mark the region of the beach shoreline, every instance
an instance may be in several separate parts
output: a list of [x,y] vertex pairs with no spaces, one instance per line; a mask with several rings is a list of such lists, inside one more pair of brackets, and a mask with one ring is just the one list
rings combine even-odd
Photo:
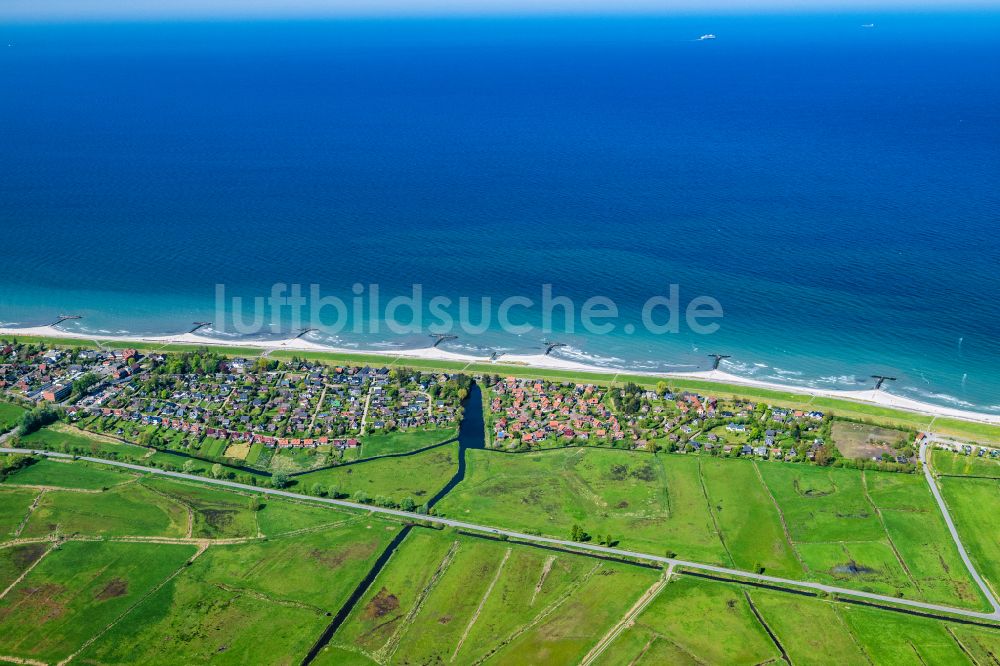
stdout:
[[280,340],[219,339],[193,333],[157,336],[121,335],[93,335],[62,330],[52,325],[18,328],[0,326],[0,337],[24,336],[93,342],[106,341],[119,343],[178,344],[240,348],[264,352],[279,351],[294,351],[337,354],[347,356],[379,356],[388,360],[409,359],[474,364],[491,364],[499,368],[534,368],[543,370],[575,371],[611,377],[621,374],[664,379],[694,380],[763,389],[870,404],[924,415],[982,423],[1000,425],[1000,415],[953,408],[920,401],[890,393],[884,390],[841,390],[783,384],[743,377],[720,370],[702,370],[686,372],[660,372],[591,365],[544,354],[505,354],[494,360],[488,357],[453,352],[436,347],[392,350],[343,348],[316,343],[300,337]]

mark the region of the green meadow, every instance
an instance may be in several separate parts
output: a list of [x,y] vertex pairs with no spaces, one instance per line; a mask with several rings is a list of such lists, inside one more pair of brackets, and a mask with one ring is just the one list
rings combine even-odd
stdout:
[[457,465],[458,444],[455,443],[403,457],[375,459],[306,473],[294,477],[295,488],[311,494],[317,485],[326,492],[336,489],[339,493],[353,497],[363,495],[369,499],[374,500],[379,497],[398,503],[407,498],[413,499],[416,505],[421,505],[446,485],[455,473]]
[[[33,465],[30,489],[10,481],[0,486],[0,521],[40,542],[0,541],[0,655],[11,659],[54,663],[70,658],[83,664],[300,663],[403,525],[367,513],[300,500],[268,497],[155,476],[116,473],[81,461]],[[411,529],[318,655],[314,664],[524,663],[634,665],[778,663],[785,654],[792,664],[989,664],[1000,651],[1000,626],[985,627],[854,605],[840,600],[699,577],[677,570],[669,580],[661,569],[553,548],[417,526]],[[468,502],[468,489],[507,487],[476,508],[512,528],[518,517],[555,533],[577,522],[626,537],[632,524],[641,545],[688,550],[717,560],[816,578],[847,557],[881,572],[865,585],[903,584],[905,593],[952,604],[982,605],[978,595],[961,597],[967,584],[920,476],[679,456],[624,453],[600,449],[568,449],[522,456],[470,450],[470,476],[440,505],[452,511]],[[997,508],[998,481],[949,477],[941,481],[961,531]],[[976,560],[1000,561],[993,531],[967,543]],[[519,466],[542,491],[510,484],[508,465]],[[95,472],[113,473],[119,483],[108,486]],[[748,520],[759,532],[739,528]]]
[[9,402],[0,401],[0,433],[6,432],[14,428],[18,423],[21,417],[26,411],[23,407]]

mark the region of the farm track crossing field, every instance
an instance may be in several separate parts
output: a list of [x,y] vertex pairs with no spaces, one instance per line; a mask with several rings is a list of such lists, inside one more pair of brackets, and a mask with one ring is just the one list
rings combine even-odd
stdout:
[[31,488],[18,488],[0,484],[0,527],[1,541],[13,537],[28,514],[30,506],[39,495],[41,491]]

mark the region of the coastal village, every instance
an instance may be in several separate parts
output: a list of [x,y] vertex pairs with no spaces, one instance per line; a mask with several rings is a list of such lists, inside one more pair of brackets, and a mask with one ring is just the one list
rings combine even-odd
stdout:
[[[459,375],[383,367],[332,365],[301,359],[231,358],[205,350],[194,353],[141,353],[135,349],[64,349],[4,342],[0,348],[0,390],[23,401],[63,406],[67,419],[81,428],[149,446],[183,451],[210,459],[265,463],[277,451],[321,450],[338,454],[335,460],[355,455],[365,436],[423,430],[454,433],[461,418],[461,401],[466,395]],[[787,409],[745,399],[717,397],[672,389],[662,382],[654,388],[628,383],[611,387],[585,383],[487,375],[478,378],[483,390],[488,447],[516,451],[572,446],[594,446],[824,464],[878,464],[880,468],[909,469],[915,464],[915,434],[867,432],[863,424],[853,424],[867,446],[854,451],[845,445],[844,423],[825,412]],[[1000,457],[1000,450],[961,444],[948,445],[967,455]]]
[[454,375],[364,366],[333,366],[297,359],[285,361],[222,357],[206,351],[192,354],[141,354],[134,349],[78,350],[44,349],[30,345],[4,344],[0,349],[0,390],[26,401],[63,405],[68,419],[83,428],[156,447],[200,451],[210,458],[233,457],[255,461],[266,450],[328,449],[339,452],[357,448],[365,435],[416,430],[438,430],[453,433],[461,416],[462,387]]

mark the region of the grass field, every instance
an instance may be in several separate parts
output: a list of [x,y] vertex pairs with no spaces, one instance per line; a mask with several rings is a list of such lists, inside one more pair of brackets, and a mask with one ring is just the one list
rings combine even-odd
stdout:
[[1000,590],[1000,498],[1000,480],[971,478],[945,477],[938,481],[953,520],[971,559],[980,573],[990,586],[996,596]]
[[980,609],[985,603],[960,558],[924,479],[920,476],[776,463],[757,465],[762,477],[780,509],[797,552],[813,578],[821,582],[869,590],[891,595],[900,593],[909,598]]
[[133,480],[138,475],[126,471],[94,464],[43,459],[27,467],[22,468],[8,477],[4,484],[15,485],[30,485],[97,490],[110,487]]
[[620,618],[637,597],[658,578],[659,572],[613,563],[604,563],[587,558],[448,533],[417,531],[411,533],[361,600],[319,663],[342,663],[345,653],[389,663],[473,663],[495,652],[497,663],[574,663],[586,653],[596,637]]
[[940,449],[932,449],[930,456],[931,464],[935,471],[943,475],[954,476],[966,476],[996,478],[1000,478],[1000,460],[988,457],[966,455]]
[[0,653],[45,661],[56,661],[66,658],[107,627],[122,613],[170,575],[179,570],[196,549],[192,546],[134,543],[71,542],[64,544],[40,561],[31,571],[0,603]]
[[696,457],[662,456],[594,448],[575,448],[527,454],[509,454],[480,450],[467,450],[467,478],[436,506],[437,513],[490,525],[506,525],[560,538],[568,538],[575,523],[595,537],[610,535],[624,547],[660,553],[670,550],[682,557],[720,564],[731,564],[715,531],[698,479]]
[[457,468],[458,443],[454,443],[410,456],[375,460],[310,472],[294,477],[296,488],[310,492],[314,485],[318,484],[327,490],[335,487],[341,493],[353,496],[357,493],[363,493],[373,499],[379,496],[399,503],[409,496],[418,506],[428,500],[450,480]]
[[[0,602],[0,655],[55,662],[81,651],[74,660],[84,664],[298,663],[402,526],[364,513],[276,498],[254,511],[246,494],[158,477],[144,477],[106,491],[46,490],[26,529],[54,514],[85,537],[103,536],[111,541],[65,541],[49,552],[52,543],[0,544],[0,587],[6,588],[35,563],[34,567]],[[662,586],[663,571],[553,549],[417,527],[407,536],[317,659],[316,664],[532,663],[617,665],[775,663],[784,649],[795,664],[992,663],[1000,648],[1000,630],[969,626],[681,574]],[[729,546],[768,560],[774,569],[794,554],[784,536],[786,526],[796,547],[859,549],[861,561],[877,560],[889,533],[923,594],[932,593],[940,554],[927,511],[929,494],[918,476],[674,456],[633,455],[599,449],[575,449],[521,456],[470,450],[476,461],[510,460],[539,468],[534,482],[587,497],[596,510],[655,498],[661,530],[723,559],[728,556],[711,525],[714,513]],[[190,514],[195,537],[213,539],[248,538],[235,542],[210,541],[189,567],[183,563],[197,552],[194,545],[113,541],[116,534],[178,535],[184,531]],[[0,486],[0,513],[12,525],[38,491]],[[733,526],[743,518],[770,534],[780,530],[781,549],[768,550],[764,539]],[[501,504],[492,508],[502,525],[531,512]],[[946,478],[968,496],[967,484],[993,484],[983,490],[996,496],[998,481]],[[47,470],[65,479],[67,468],[88,476],[94,467],[75,461]],[[967,505],[990,511],[982,497],[972,494]],[[910,535],[891,522],[913,518]],[[983,547],[997,547],[989,531],[982,533]],[[801,554],[807,562],[823,552]]]
[[264,506],[257,514],[260,529],[266,536],[271,537],[299,530],[313,528],[338,522],[358,515],[354,512],[343,510],[327,505],[322,506],[314,504],[268,497],[264,500]]
[[161,477],[150,477],[142,481],[143,485],[188,508],[193,515],[192,536],[199,538],[243,538],[257,536],[258,530],[256,511],[251,510],[249,496],[208,487],[191,482],[169,480]]
[[94,536],[153,536],[176,537],[186,536],[188,515],[184,505],[168,499],[140,484],[130,483],[105,492],[87,493],[72,491],[52,491],[44,494],[28,520],[21,534],[25,538],[42,537],[52,534],[70,535],[79,534]]
[[14,536],[15,532],[26,517],[30,506],[41,491],[30,488],[18,488],[0,484],[0,540],[5,540]]
[[398,453],[403,453],[419,449],[446,441],[457,437],[457,428],[430,428],[426,429],[413,429],[367,435],[361,438],[361,456],[366,458]]
[[18,405],[6,402],[0,401],[0,433],[7,432],[15,427],[26,410],[22,407]]
[[762,570],[769,574],[794,578],[804,576],[803,567],[796,559],[793,549],[784,532],[778,511],[765,488],[752,461],[704,458],[700,467],[707,498],[728,552],[736,567],[746,570]]
[[61,423],[56,423],[45,427],[21,439],[21,444],[25,447],[100,457],[111,457],[122,460],[140,462],[148,452],[146,448],[122,443],[101,435],[80,430]]

